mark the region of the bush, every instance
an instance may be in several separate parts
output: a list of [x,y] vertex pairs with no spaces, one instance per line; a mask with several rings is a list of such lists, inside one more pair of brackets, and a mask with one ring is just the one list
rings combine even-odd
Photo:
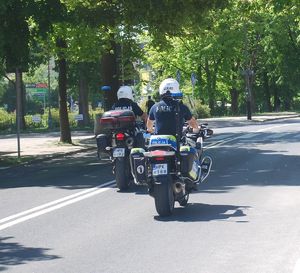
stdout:
[[198,101],[196,102],[195,102],[193,107],[192,108],[192,112],[194,116],[196,119],[207,118],[211,117],[210,111],[211,113],[211,111],[208,105],[200,104],[202,103]]
[[33,116],[37,116],[41,117],[41,121],[39,122],[34,122],[32,119],[33,115],[27,115],[23,118],[25,118],[26,128],[27,129],[45,128],[47,127],[47,123],[46,122],[43,118],[43,116],[39,115],[35,115]]
[[16,118],[14,113],[9,113],[5,110],[2,108],[0,108],[0,131],[4,130],[8,130],[11,129],[14,123]]

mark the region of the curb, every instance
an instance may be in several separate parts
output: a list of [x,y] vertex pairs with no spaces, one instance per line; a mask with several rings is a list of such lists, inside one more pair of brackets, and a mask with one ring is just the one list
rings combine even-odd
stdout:
[[251,121],[246,118],[248,117],[240,117],[240,119],[233,119],[235,118],[231,119],[227,117],[226,117],[223,119],[222,117],[218,118],[196,119],[199,121],[210,122],[219,121],[223,121],[242,122],[265,122],[277,120],[287,119],[300,117],[300,114],[293,114],[295,115],[281,116],[278,117],[274,116],[275,117],[270,116],[270,118],[259,118],[259,116],[252,117]]
[[282,120],[287,119],[300,117],[300,115],[294,115],[292,116],[292,115],[290,116],[276,117],[268,119],[264,119],[258,120],[260,119],[256,120],[252,120],[252,121],[257,122],[265,122],[277,120]]

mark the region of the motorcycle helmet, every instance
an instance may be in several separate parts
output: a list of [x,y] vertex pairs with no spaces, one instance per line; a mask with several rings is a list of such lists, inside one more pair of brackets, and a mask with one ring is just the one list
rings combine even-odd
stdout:
[[118,99],[125,98],[132,100],[133,100],[133,91],[131,87],[129,86],[122,86],[118,89],[117,94]]
[[179,84],[178,81],[172,78],[168,78],[164,80],[163,80],[160,85],[159,88],[159,93],[161,96],[166,95],[169,91],[170,96],[175,97],[182,97],[182,93],[179,88]]

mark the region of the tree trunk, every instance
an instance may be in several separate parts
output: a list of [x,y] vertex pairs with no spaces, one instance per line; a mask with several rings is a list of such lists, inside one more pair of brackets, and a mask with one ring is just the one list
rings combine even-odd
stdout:
[[277,87],[274,83],[273,87],[274,89],[274,110],[275,112],[279,112],[280,108],[281,101],[280,100]]
[[[60,128],[61,134],[60,141],[72,144],[71,135],[69,121],[68,117],[67,102],[67,71],[66,60],[63,53],[61,52],[58,56],[58,63],[59,73],[58,77],[59,93],[59,106],[60,124]],[[66,43],[63,39],[58,39],[57,42],[57,46],[61,49],[66,48]]]
[[90,121],[89,115],[88,98],[88,91],[89,91],[88,87],[87,80],[86,76],[84,72],[84,64],[79,64],[79,114],[82,114],[83,116],[83,120],[79,121],[79,126],[81,127],[88,126]]
[[102,82],[104,86],[110,86],[111,90],[109,91],[101,91],[105,93],[103,95],[104,99],[104,109],[105,111],[110,110],[112,106],[117,100],[117,91],[120,85],[119,82],[118,66],[117,57],[117,47],[115,43],[116,42],[112,42],[112,51],[103,54],[101,62],[101,68]]
[[230,90],[231,100],[231,110],[233,115],[237,115],[238,113],[238,100],[239,94],[236,88],[234,87]]
[[209,106],[211,110],[212,114],[214,110],[214,104],[215,104],[213,91],[212,88],[212,79],[211,72],[209,66],[209,62],[207,58],[205,60],[205,69],[207,81],[207,90],[208,94]]
[[263,82],[265,98],[266,107],[268,112],[272,112],[271,97],[269,82],[268,75],[267,77],[267,73],[266,70],[263,74]]

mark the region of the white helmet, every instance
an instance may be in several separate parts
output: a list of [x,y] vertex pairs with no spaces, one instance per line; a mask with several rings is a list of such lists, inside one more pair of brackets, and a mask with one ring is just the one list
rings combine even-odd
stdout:
[[168,79],[163,80],[160,85],[159,88],[159,93],[160,95],[164,95],[167,91],[170,91],[171,94],[178,93],[180,93],[179,86],[179,85],[178,81],[172,78],[166,78]]
[[118,89],[117,94],[118,99],[125,98],[132,100],[133,100],[133,92],[131,87],[129,86],[122,86]]

